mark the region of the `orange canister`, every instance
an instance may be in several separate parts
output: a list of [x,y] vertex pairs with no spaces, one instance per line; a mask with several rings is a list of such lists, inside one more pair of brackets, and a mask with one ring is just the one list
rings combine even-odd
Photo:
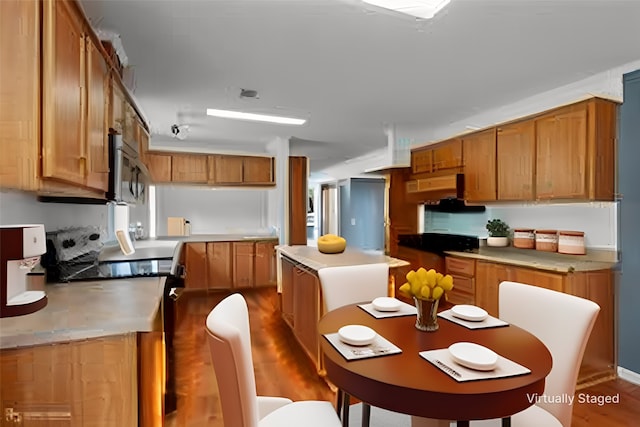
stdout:
[[535,246],[536,250],[555,252],[558,250],[558,235],[557,230],[535,230]]
[[519,228],[515,228],[513,236],[513,246],[518,248],[533,249],[535,248],[535,229]]
[[586,253],[585,247],[584,236],[584,232],[578,231],[558,231],[558,252],[560,253],[582,255]]

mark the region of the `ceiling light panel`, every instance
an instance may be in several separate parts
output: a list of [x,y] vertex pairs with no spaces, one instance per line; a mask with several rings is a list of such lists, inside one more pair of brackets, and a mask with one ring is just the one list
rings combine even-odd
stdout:
[[362,0],[366,3],[379,7],[406,14],[423,19],[431,19],[451,1],[449,0]]
[[279,124],[294,125],[301,125],[305,123],[307,119],[304,119],[289,117],[260,114],[228,110],[212,109],[207,109],[207,115],[216,117],[225,118],[255,121],[267,122]]

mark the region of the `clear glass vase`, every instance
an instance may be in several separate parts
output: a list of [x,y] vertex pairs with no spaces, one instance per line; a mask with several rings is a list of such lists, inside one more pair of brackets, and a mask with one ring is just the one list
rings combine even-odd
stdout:
[[417,316],[415,326],[418,330],[425,331],[435,331],[439,329],[437,314],[439,299],[419,299],[414,296],[414,301],[417,311]]

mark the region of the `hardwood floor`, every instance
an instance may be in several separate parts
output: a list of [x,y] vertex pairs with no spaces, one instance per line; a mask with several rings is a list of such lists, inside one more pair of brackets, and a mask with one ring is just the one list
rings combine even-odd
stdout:
[[[335,400],[335,394],[317,374],[314,367],[300,348],[292,334],[280,317],[278,309],[278,297],[274,287],[243,291],[249,307],[256,385],[259,395],[285,396],[295,400]],[[166,417],[165,426],[170,427],[224,427],[223,423],[214,372],[205,338],[204,325],[207,314],[228,292],[214,293],[184,293],[177,301],[178,322],[175,339],[176,349],[176,377],[178,397],[178,410]],[[579,390],[576,394],[572,427],[582,427],[589,426],[624,427],[640,425],[640,386],[618,379]],[[619,396],[619,402],[599,405],[597,399]]]

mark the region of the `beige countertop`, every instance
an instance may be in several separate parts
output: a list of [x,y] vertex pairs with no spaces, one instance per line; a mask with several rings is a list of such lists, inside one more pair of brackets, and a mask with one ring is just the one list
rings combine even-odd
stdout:
[[22,316],[0,318],[0,349],[40,345],[87,339],[133,332],[147,332],[153,330],[163,293],[165,277],[77,282],[45,285],[45,290],[48,300],[47,306],[37,312]]
[[330,267],[354,265],[380,263],[384,262],[388,263],[390,268],[399,267],[409,265],[407,261],[402,260],[379,253],[367,252],[353,248],[347,247],[344,252],[337,254],[325,254],[318,251],[317,247],[301,245],[296,245],[292,246],[286,245],[281,245],[276,247],[278,252],[316,271],[322,268]]
[[161,236],[156,238],[156,240],[179,240],[186,243],[213,242],[234,241],[278,241],[278,237],[270,234],[195,234],[187,236]]
[[502,248],[488,247],[482,247],[474,252],[465,252],[447,251],[446,255],[454,255],[460,257],[471,258],[505,264],[520,266],[555,272],[566,273],[577,271],[590,271],[615,268],[616,264],[617,254],[612,251],[601,251],[595,250],[587,251],[587,255],[572,255],[540,251],[529,249],[522,249],[511,247]]

